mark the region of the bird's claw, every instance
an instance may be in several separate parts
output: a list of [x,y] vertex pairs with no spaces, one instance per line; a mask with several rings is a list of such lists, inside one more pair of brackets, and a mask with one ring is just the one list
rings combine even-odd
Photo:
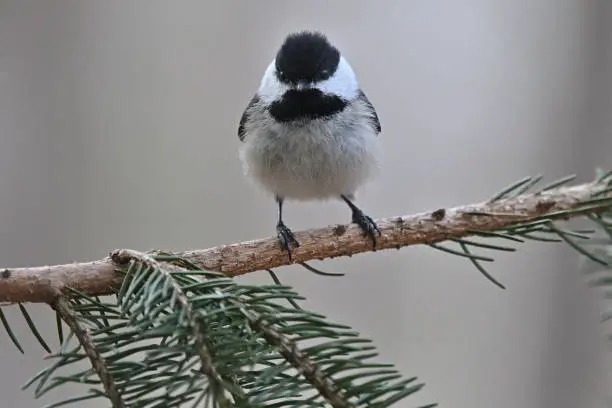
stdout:
[[277,231],[277,235],[280,245],[282,249],[288,252],[289,259],[291,262],[291,251],[292,247],[295,248],[299,247],[300,245],[292,231],[283,223],[279,222],[276,227]]
[[376,246],[376,232],[380,237],[381,233],[377,225],[372,218],[365,214],[359,210],[354,210],[352,218],[353,223],[357,224],[361,228],[365,234],[371,238],[374,249]]

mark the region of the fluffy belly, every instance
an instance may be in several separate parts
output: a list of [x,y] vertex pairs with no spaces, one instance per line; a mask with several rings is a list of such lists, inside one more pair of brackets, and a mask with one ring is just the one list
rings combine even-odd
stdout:
[[240,155],[246,174],[270,192],[289,199],[301,200],[324,199],[336,197],[341,194],[351,195],[378,169],[378,138],[374,133],[365,128],[360,130],[335,134],[298,130],[283,132],[263,132],[249,135],[241,148]]

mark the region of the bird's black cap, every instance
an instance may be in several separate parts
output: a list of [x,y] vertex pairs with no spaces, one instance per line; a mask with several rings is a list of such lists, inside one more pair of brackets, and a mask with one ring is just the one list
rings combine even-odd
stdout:
[[333,75],[337,69],[340,58],[340,52],[327,40],[326,36],[319,32],[303,31],[291,34],[287,37],[277,53],[276,60],[276,75],[281,82],[288,84],[296,84],[300,82],[316,83],[327,79]]

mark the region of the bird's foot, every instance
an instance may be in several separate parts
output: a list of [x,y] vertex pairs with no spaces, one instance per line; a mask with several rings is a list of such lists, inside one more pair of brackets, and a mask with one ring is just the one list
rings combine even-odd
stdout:
[[374,249],[376,247],[376,234],[381,235],[381,233],[377,225],[372,218],[365,214],[359,209],[355,208],[353,211],[352,222],[358,225],[366,235],[370,237],[372,241]]
[[289,259],[291,262],[291,252],[292,248],[296,248],[300,246],[300,245],[292,231],[281,221],[276,226],[278,240],[282,249],[288,252]]

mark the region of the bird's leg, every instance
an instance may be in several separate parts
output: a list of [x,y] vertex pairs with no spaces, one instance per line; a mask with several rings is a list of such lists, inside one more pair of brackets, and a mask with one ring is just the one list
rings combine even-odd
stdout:
[[[278,213],[279,217],[277,225],[277,235],[282,249],[288,252],[289,259],[291,262],[291,247],[296,248],[300,246],[292,231],[286,226],[282,220],[282,214],[283,198],[276,196],[276,200],[278,204]],[[304,262],[299,262],[300,265],[309,271],[319,275],[330,276],[342,276],[345,274],[331,273],[323,272],[311,266]]]
[[299,247],[299,243],[295,237],[293,233],[284,223],[282,219],[282,213],[284,198],[276,196],[276,201],[278,205],[278,222],[276,227],[278,239],[282,249],[287,251],[290,261],[291,259],[291,249],[292,247],[296,248]]
[[346,203],[352,211],[352,222],[356,224],[363,230],[366,235],[370,237],[373,243],[374,249],[376,246],[376,232],[380,237],[381,233],[373,219],[364,213],[351,201],[347,195],[341,195],[341,197]]

